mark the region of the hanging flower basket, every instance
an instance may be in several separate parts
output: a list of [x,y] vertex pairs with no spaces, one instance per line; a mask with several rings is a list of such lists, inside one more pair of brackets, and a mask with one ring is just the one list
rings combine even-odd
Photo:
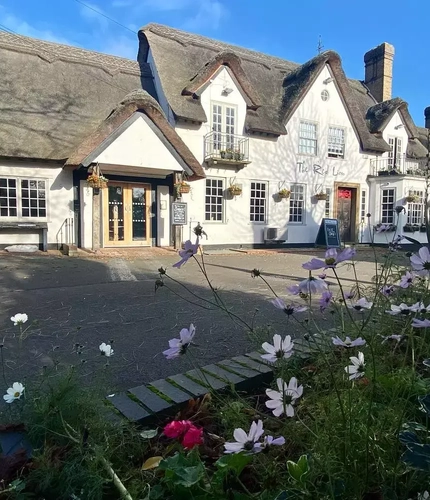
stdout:
[[285,188],[283,189],[281,189],[278,193],[278,197],[281,199],[288,199],[290,197],[291,191]]
[[242,187],[234,184],[228,187],[228,189],[229,193],[233,196],[240,196],[242,193]]
[[405,197],[405,201],[408,203],[415,203],[419,201],[419,197],[417,195],[411,194]]
[[327,193],[321,192],[314,195],[315,199],[319,201],[326,201],[328,197]]
[[88,176],[87,181],[88,186],[94,189],[102,189],[106,188],[108,183],[108,179],[102,175],[99,175],[95,173],[93,173]]
[[178,194],[185,194],[190,192],[191,186],[187,183],[184,181],[181,182],[174,185],[175,189]]

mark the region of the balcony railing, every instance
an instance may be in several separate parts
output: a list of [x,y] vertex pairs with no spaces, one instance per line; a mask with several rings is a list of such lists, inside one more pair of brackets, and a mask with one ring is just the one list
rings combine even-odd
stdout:
[[420,160],[416,159],[410,159],[403,155],[396,158],[384,158],[371,160],[371,175],[405,175],[424,176],[426,167],[427,160],[425,159]]
[[250,163],[249,156],[249,138],[242,136],[212,131],[204,137],[204,149],[205,161],[239,165],[243,166]]

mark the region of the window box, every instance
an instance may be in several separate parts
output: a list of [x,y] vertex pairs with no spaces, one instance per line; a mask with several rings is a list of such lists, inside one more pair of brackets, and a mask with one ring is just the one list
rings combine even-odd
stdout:
[[403,231],[406,232],[416,232],[420,230],[420,226],[416,224],[407,224],[403,227]]
[[291,191],[285,188],[283,189],[281,189],[278,193],[278,197],[281,199],[288,199],[290,197]]
[[242,188],[240,185],[234,184],[232,186],[231,184],[228,188],[229,193],[233,196],[240,196],[242,193]]
[[[397,226],[392,224],[386,224],[378,223],[375,227],[374,225],[374,230],[377,232],[394,232],[397,230]],[[381,227],[384,227],[384,229],[380,230]]]
[[427,232],[427,226],[424,224],[423,223],[420,227],[420,232],[425,233]]
[[382,170],[378,171],[378,176],[388,176],[389,174],[388,170]]
[[327,193],[321,192],[314,195],[314,196],[317,201],[326,201],[328,197]]

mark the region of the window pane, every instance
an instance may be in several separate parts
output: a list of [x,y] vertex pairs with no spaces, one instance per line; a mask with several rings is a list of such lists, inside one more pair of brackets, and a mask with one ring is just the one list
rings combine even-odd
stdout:
[[345,134],[343,129],[333,127],[329,127],[328,142],[328,157],[340,158],[344,158],[344,150]]
[[17,217],[17,200],[16,183],[16,179],[6,178],[0,178],[0,217]]
[[206,179],[206,185],[205,208],[205,221],[223,221],[223,179]]
[[395,191],[394,187],[387,189],[382,189],[381,216],[381,223],[386,224],[392,224],[394,221],[394,211]]
[[317,155],[317,125],[313,123],[305,122],[301,122],[299,130],[299,153],[313,155]]
[[424,191],[420,191],[414,190],[415,191],[410,191],[409,195],[416,196],[417,200],[416,202],[408,203],[408,207],[407,212],[408,216],[407,221],[410,224],[419,225],[424,224],[424,213],[425,208],[424,203]]
[[300,184],[292,184],[290,188],[291,193],[290,196],[290,205],[289,222],[298,223],[304,223],[304,212],[305,208],[304,195],[304,185]]
[[[46,182],[42,180],[21,180],[21,192],[22,214],[23,217],[46,217],[46,209],[45,205],[46,191]],[[30,189],[27,189],[29,185]]]
[[266,184],[259,182],[260,183],[251,182],[250,212],[250,222],[266,222]]

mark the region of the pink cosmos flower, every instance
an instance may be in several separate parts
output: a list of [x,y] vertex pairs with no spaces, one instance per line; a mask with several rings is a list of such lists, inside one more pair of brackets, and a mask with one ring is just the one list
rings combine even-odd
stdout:
[[298,286],[299,293],[308,294],[313,294],[311,295],[322,293],[329,288],[325,281],[311,276],[311,277],[300,282]]
[[337,337],[332,337],[332,341],[334,345],[349,348],[354,347],[361,346],[366,344],[366,341],[360,337],[352,341],[349,336],[346,337],[344,342],[339,336],[335,336]]
[[423,246],[419,249],[418,254],[414,254],[410,257],[410,261],[413,269],[418,275],[425,277],[430,277],[430,253],[428,248]]
[[184,244],[184,249],[178,252],[181,258],[181,260],[173,265],[173,267],[179,268],[184,264],[194,255],[198,252],[199,244],[199,239],[198,237],[195,244],[194,244],[189,240],[187,240]]
[[320,311],[322,312],[328,307],[331,302],[333,296],[332,292],[328,290],[323,292],[320,301],[319,299]]
[[307,310],[307,306],[294,306],[293,304],[287,305],[285,303],[282,299],[278,298],[275,299],[270,302],[277,308],[283,310],[285,314],[289,316],[294,315],[292,314],[303,312]]
[[172,359],[176,358],[185,353],[192,341],[194,337],[195,333],[195,328],[193,324],[191,324],[189,329],[185,328],[181,330],[179,336],[181,337],[178,339],[174,338],[174,339],[169,340],[169,349],[162,352],[166,357],[166,359]]
[[337,264],[351,259],[355,255],[356,251],[354,248],[345,248],[339,255],[335,248],[331,248],[326,251],[324,260],[318,259],[312,259],[308,262],[302,265],[303,268],[309,270],[315,270],[322,269],[335,268]]
[[302,292],[300,292],[299,285],[290,285],[292,286],[288,286],[287,289],[288,292],[293,295],[297,295]]
[[408,271],[406,271],[405,275],[402,276],[400,281],[399,286],[402,288],[407,288],[413,285],[413,282],[416,278],[415,274],[412,273]]
[[415,318],[412,322],[412,327],[417,328],[429,328],[430,326],[430,320],[427,319],[421,320]]

